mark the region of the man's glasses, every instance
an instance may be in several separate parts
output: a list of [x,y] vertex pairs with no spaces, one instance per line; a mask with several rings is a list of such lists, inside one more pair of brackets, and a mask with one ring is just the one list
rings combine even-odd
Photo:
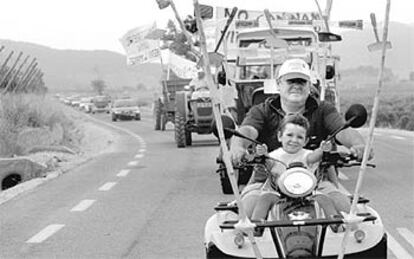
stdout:
[[295,84],[299,85],[303,85],[307,84],[308,80],[300,78],[292,78],[294,79],[289,79],[285,80],[286,83],[290,85]]

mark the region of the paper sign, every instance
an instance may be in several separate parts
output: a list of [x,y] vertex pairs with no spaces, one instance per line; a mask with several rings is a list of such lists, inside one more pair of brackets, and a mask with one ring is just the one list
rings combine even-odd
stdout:
[[127,58],[127,65],[133,65],[145,63],[152,61],[160,57],[159,40],[149,39],[146,36],[153,35],[156,30],[156,25],[154,22],[153,24],[141,26],[133,29],[127,32],[120,40],[125,50]]

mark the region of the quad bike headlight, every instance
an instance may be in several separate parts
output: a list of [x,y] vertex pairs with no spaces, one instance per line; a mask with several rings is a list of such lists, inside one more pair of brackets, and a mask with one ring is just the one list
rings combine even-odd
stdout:
[[278,186],[280,191],[284,194],[290,197],[295,198],[307,196],[309,194],[310,194],[315,187],[317,181],[315,176],[310,172],[306,169],[301,167],[295,167],[287,170],[279,177],[278,182]]
[[239,232],[235,234],[234,240],[234,244],[240,249],[242,248],[245,242],[245,239],[242,232]]
[[364,231],[360,229],[356,230],[354,233],[354,237],[357,243],[360,243],[365,239],[366,235]]

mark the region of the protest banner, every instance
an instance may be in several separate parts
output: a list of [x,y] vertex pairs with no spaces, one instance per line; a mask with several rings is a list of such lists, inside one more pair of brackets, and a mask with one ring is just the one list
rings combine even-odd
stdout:
[[120,40],[120,41],[124,48],[126,53],[127,59],[127,65],[131,66],[145,63],[153,61],[160,58],[159,40],[149,36],[154,34],[154,31],[157,31],[156,24],[154,23],[147,25],[142,26],[129,30]]

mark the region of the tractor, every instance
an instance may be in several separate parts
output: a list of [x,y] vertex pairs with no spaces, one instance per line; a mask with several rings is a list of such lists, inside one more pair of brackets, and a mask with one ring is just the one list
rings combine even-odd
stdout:
[[153,110],[155,122],[154,126],[155,130],[160,130],[164,131],[166,126],[167,122],[175,123],[175,102],[176,92],[183,91],[185,86],[189,83],[191,79],[174,79],[170,80],[162,80],[162,96],[157,98],[154,102]]

